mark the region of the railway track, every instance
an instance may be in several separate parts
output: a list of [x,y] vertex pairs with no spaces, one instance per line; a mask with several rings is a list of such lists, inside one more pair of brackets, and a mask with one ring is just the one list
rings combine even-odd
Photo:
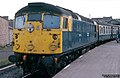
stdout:
[[22,78],[26,78],[31,76],[31,73],[28,74],[21,77]]
[[[33,74],[30,73],[23,76],[23,72],[21,68],[21,70],[15,66],[15,64],[8,66],[0,69],[0,78],[53,78],[51,77],[46,73],[45,75],[40,75],[39,71],[37,71]],[[67,66],[62,69],[65,69],[71,65],[69,63]],[[78,57],[80,58],[83,56]],[[58,70],[58,72],[59,72],[59,71]]]
[[[25,75],[20,78],[30,78],[33,74],[31,73],[29,73]],[[38,70],[36,70],[34,74],[36,73],[37,73]]]
[[41,75],[39,74],[41,73],[37,72],[33,74],[30,73],[21,77],[22,78],[53,78],[51,77],[50,76],[46,74],[45,75]]
[[0,69],[0,78],[22,78],[20,77],[24,74],[21,73],[23,73],[22,69],[18,69],[15,65],[16,64],[14,64],[1,68]]
[[16,65],[14,64],[8,66],[1,68],[0,67],[0,71],[2,71],[12,67]]
[[44,75],[40,75],[40,73],[36,70],[34,74],[32,74],[30,73],[23,76],[23,72],[21,68],[18,68],[14,65],[16,64],[14,64],[1,68],[0,69],[0,78],[53,78],[51,77],[50,76],[46,74]]

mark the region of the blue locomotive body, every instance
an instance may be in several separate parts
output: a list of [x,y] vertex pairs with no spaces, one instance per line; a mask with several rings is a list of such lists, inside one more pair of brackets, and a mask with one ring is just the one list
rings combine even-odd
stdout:
[[73,21],[72,28],[73,26],[72,31],[63,31],[63,52],[65,52],[71,49],[81,48],[86,47],[89,45],[94,44],[96,43],[98,39],[98,35],[96,31],[96,25],[92,22],[87,22],[83,20],[78,20],[74,19]]

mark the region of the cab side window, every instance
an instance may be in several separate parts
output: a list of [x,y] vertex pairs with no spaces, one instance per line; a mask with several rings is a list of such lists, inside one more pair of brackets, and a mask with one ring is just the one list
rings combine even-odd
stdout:
[[68,27],[68,19],[67,18],[63,18],[63,29],[67,29]]

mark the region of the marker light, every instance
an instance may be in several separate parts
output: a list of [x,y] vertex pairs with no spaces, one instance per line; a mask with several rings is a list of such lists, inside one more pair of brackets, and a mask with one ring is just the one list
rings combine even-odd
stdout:
[[31,23],[29,24],[28,25],[27,29],[29,33],[33,32],[34,28],[34,27]]
[[53,43],[51,43],[49,48],[51,51],[55,51],[58,47],[57,48],[57,44]]
[[33,44],[29,44],[27,47],[28,50],[30,51],[34,49],[34,45]]
[[53,38],[55,41],[58,37],[58,35],[57,34],[53,34]]

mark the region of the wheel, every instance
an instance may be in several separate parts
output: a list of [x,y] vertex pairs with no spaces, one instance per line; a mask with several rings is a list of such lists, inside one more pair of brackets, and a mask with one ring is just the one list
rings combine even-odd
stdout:
[[57,72],[57,67],[56,69],[55,65],[51,65],[53,66],[47,67],[47,71],[48,73],[51,77],[55,75]]

